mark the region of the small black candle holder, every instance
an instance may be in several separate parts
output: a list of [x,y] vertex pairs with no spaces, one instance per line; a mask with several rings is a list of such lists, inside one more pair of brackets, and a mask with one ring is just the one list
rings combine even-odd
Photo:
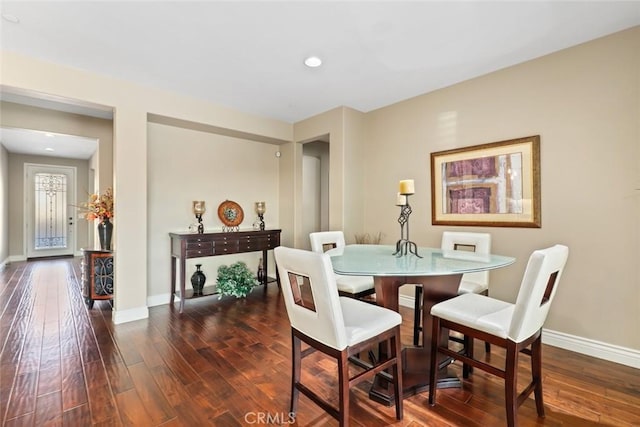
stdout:
[[197,221],[198,219],[198,232],[199,234],[203,234],[204,230],[204,227],[202,221],[202,215],[201,213],[197,213],[195,214]]
[[264,214],[266,211],[266,203],[264,202],[256,202],[255,205],[255,210],[258,216],[259,222],[259,229],[261,230],[265,230]]
[[202,215],[206,212],[205,203],[204,201],[193,201],[192,207],[193,211],[193,212],[198,222],[198,226],[197,229],[199,234],[203,234],[204,232],[204,227],[202,223]]
[[422,257],[417,253],[417,247],[416,243],[412,242],[409,237],[409,218],[412,211],[409,201],[410,194],[403,194],[406,198],[406,204],[401,206],[400,215],[398,219],[401,229],[401,234],[400,238],[396,243],[396,250],[393,255],[395,255],[399,257],[411,253],[422,259]]

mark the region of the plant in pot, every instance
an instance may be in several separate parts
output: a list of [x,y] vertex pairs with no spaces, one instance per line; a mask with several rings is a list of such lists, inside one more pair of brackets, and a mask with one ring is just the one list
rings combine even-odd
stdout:
[[221,265],[218,269],[218,273],[216,285],[219,295],[219,299],[226,295],[234,296],[237,298],[242,298],[246,297],[253,287],[258,285],[258,282],[252,273],[244,262],[239,261],[230,265],[231,266]]

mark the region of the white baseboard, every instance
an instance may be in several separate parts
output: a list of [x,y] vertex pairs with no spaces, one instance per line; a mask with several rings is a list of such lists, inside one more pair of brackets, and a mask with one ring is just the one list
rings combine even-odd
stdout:
[[114,310],[112,318],[115,325],[119,324],[139,320],[148,318],[149,314],[148,307],[145,306],[126,310]]
[[547,329],[543,329],[542,342],[546,344],[594,357],[640,369],[640,351],[628,348],[593,340]]
[[414,308],[415,300],[414,296],[409,296],[401,294],[399,296],[399,305],[404,307],[408,307],[412,309]]
[[[543,329],[542,340],[544,344],[565,349],[589,356],[605,360],[640,369],[640,350],[633,349],[610,344],[564,333],[547,329]],[[414,297],[400,294],[398,303],[402,306],[412,308],[414,307]]]
[[[147,305],[148,307],[152,307],[161,305],[165,305],[170,303],[170,298],[171,294],[170,293],[167,293],[163,294],[155,295],[147,297]],[[180,296],[179,298],[176,294],[175,301],[177,302],[181,301],[180,300]]]
[[8,258],[9,262],[17,262],[26,261],[27,259],[26,255],[13,255]]

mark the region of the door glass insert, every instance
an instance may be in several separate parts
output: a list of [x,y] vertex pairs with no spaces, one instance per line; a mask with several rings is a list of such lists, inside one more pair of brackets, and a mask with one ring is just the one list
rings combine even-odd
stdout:
[[67,188],[68,184],[66,175],[62,174],[42,173],[36,173],[35,177],[34,200],[35,204],[34,245],[35,250],[44,249],[67,248],[67,242]]

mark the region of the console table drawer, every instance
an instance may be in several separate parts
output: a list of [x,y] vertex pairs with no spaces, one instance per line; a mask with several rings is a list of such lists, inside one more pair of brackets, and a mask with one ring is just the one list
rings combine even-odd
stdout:
[[187,258],[207,256],[212,256],[214,253],[214,244],[211,240],[207,241],[203,239],[198,239],[194,240],[189,240],[185,241],[185,251]]
[[186,256],[187,258],[191,258],[207,256],[213,256],[214,254],[213,246],[209,246],[208,248],[204,248],[198,249],[197,248],[191,249],[186,250]]
[[275,233],[267,236],[267,241],[266,245],[268,249],[273,249],[276,247],[280,246],[280,233]]
[[210,240],[190,240],[186,241],[186,250],[195,249],[212,248],[214,243]]
[[214,251],[214,255],[220,255],[237,253],[241,252],[239,242],[236,240],[224,240],[222,241],[216,241]]

